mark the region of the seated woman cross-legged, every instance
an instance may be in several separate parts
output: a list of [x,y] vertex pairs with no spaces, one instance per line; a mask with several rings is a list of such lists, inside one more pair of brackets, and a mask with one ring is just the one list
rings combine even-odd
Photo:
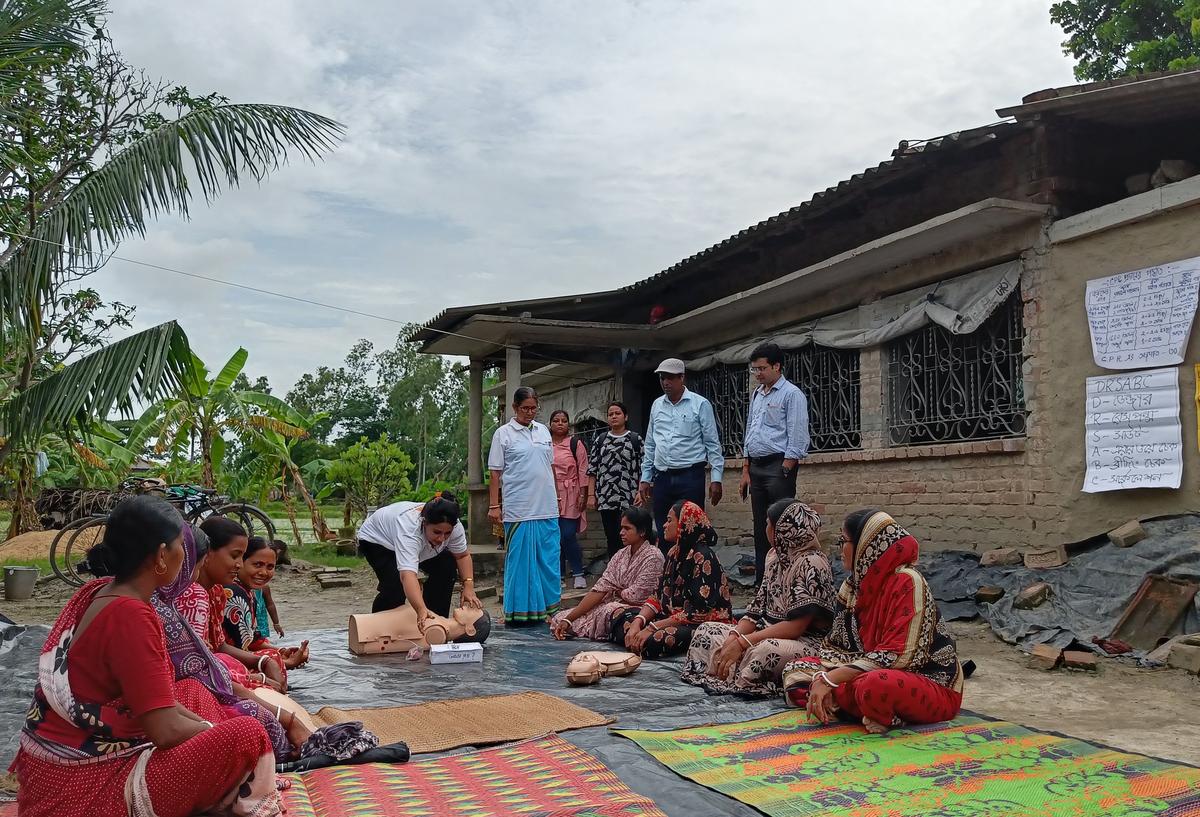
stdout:
[[249,716],[232,717],[207,688],[194,678],[176,682],[162,627],[151,601],[157,591],[174,583],[184,561],[183,521],[178,512],[161,498],[141,496],[122,501],[109,516],[102,542],[88,556],[89,565],[104,565],[115,577],[92,580],[75,593],[54,624],[39,659],[38,681],[13,766],[19,781],[18,812],[25,817],[124,817],[129,814],[180,817],[201,813],[242,814],[265,817],[281,814],[272,745],[261,723]]
[[654,590],[663,572],[664,556],[653,540],[653,520],[649,511],[639,507],[628,507],[622,512],[619,531],[623,547],[612,556],[604,572],[578,606],[555,615],[551,621],[551,631],[558,640],[573,636],[599,641],[608,641],[612,638],[614,617],[633,607],[639,606]]
[[785,498],[771,505],[767,513],[766,534],[772,548],[767,555],[763,578],[754,599],[737,625],[712,622],[701,625],[694,634],[682,675],[683,681],[702,687],[711,694],[732,694],[763,697],[778,694],[784,665],[795,657],[813,654],[819,648],[833,615],[834,595],[832,568],[819,543],[820,519],[805,503]]
[[964,676],[957,655],[955,642],[945,629],[935,601],[923,576],[914,567],[919,551],[918,541],[884,512],[863,509],[847,516],[842,537],[842,560],[850,576],[842,585],[831,631],[818,653],[792,662],[784,670],[784,684],[789,703],[805,707],[824,724],[842,716],[860,721],[869,732],[880,733],[902,724],[928,724],[952,719],[960,711]]
[[225,608],[222,622],[227,643],[247,652],[260,656],[267,655],[281,659],[287,669],[297,668],[306,664],[309,657],[308,641],[302,641],[299,647],[274,647],[259,628],[256,592],[265,589],[274,575],[278,554],[273,545],[262,537],[250,537],[235,581],[225,584]]
[[716,542],[716,534],[705,512],[693,502],[681,501],[670,509],[663,530],[664,541],[671,543],[657,589],[640,608],[631,608],[617,614],[613,622],[613,641],[646,658],[658,658],[678,654],[687,650],[697,627],[706,622],[731,622],[731,600],[726,577],[712,549]]

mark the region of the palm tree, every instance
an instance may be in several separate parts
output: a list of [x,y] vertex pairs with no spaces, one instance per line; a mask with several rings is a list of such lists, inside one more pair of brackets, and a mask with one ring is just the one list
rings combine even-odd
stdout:
[[[130,415],[135,402],[150,403],[166,392],[176,392],[197,378],[186,336],[177,323],[169,322],[120,340],[37,380],[37,351],[43,304],[56,279],[83,262],[93,261],[130,235],[144,235],[148,219],[166,211],[187,214],[196,187],[208,203],[226,186],[235,186],[247,178],[259,182],[284,163],[290,150],[312,161],[333,148],[343,129],[337,122],[313,113],[285,106],[224,104],[204,107],[156,127],[115,153],[49,202],[43,211],[31,213],[27,234],[12,236],[0,256],[0,358],[12,371],[8,398],[0,406],[0,464],[17,450],[25,451],[48,429],[83,424],[108,416],[114,409]],[[79,19],[105,9],[103,0],[0,0],[0,127],[11,121],[5,114],[5,101],[13,96],[13,85],[56,53],[80,47]],[[16,501],[22,503],[31,484],[27,457],[17,482]],[[0,175],[8,164],[0,160]]]

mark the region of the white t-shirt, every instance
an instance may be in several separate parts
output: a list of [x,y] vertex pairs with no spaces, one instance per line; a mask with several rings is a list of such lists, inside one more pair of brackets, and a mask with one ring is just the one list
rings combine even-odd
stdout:
[[465,530],[461,522],[456,523],[450,535],[441,546],[433,546],[424,535],[421,514],[423,503],[413,502],[399,502],[378,509],[368,517],[358,531],[357,538],[393,550],[396,556],[398,570],[417,572],[420,562],[434,557],[446,549],[455,555],[468,552]]
[[506,523],[558,518],[559,512],[553,466],[553,445],[549,429],[536,421],[525,427],[513,419],[496,430],[493,436],[488,461],[489,470],[501,472],[503,521]]

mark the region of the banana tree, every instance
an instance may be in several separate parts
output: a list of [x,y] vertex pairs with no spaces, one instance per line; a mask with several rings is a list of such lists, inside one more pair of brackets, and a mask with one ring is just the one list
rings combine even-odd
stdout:
[[135,424],[130,434],[129,445],[136,449],[151,439],[155,440],[155,454],[171,453],[176,458],[196,440],[202,469],[201,480],[205,487],[214,488],[216,471],[225,458],[226,442],[222,432],[234,421],[245,420],[249,423],[252,413],[250,398],[254,396],[270,397],[259,393],[234,389],[233,384],[244,368],[248,355],[245,349],[239,348],[214,377],[209,377],[208,367],[193,354],[192,375],[183,382],[177,394],[156,402],[147,409]]
[[322,412],[306,416],[275,396],[250,391],[241,395],[243,405],[257,407],[262,413],[245,413],[229,421],[229,425],[242,432],[248,444],[258,455],[231,479],[231,487],[267,482],[280,488],[298,544],[300,537],[289,487],[299,494],[310,512],[314,534],[321,542],[335,538],[324,519],[309,488],[302,469],[295,461],[293,454],[295,445],[328,415]]

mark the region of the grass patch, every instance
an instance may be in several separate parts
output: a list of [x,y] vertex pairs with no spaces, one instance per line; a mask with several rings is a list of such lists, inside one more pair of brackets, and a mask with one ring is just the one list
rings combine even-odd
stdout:
[[38,567],[40,572],[39,578],[54,574],[49,559],[45,558],[19,559],[12,558],[8,559],[0,559],[0,574],[2,574],[2,568],[9,566],[21,566]]
[[366,563],[361,556],[346,556],[338,555],[333,544],[306,543],[298,547],[292,543],[289,547],[289,555],[294,558],[299,559],[315,564],[328,567],[343,567],[356,568]]

